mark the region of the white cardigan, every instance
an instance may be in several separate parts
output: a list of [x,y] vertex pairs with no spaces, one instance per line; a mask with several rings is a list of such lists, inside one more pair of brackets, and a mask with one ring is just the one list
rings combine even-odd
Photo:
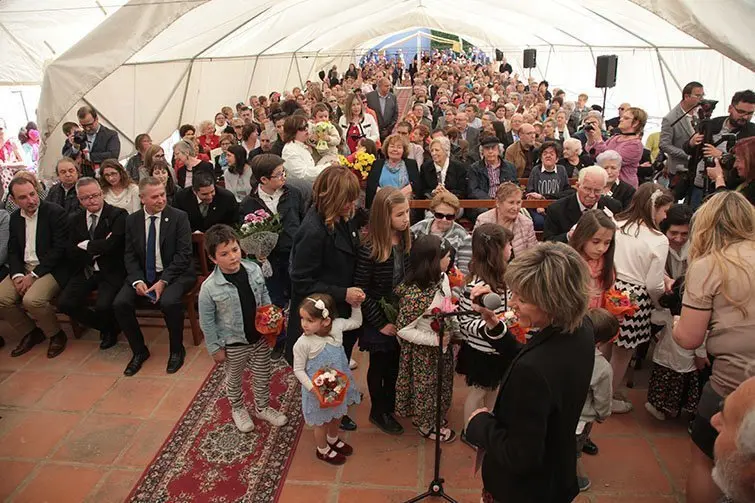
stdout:
[[[380,136],[378,124],[373,116],[368,113],[364,113],[359,125],[360,130],[364,135],[367,138],[376,142],[379,141]],[[349,125],[345,115],[342,115],[338,122],[343,132],[344,137],[346,137],[348,131]]]
[[285,144],[282,151],[282,158],[286,161],[284,165],[289,177],[296,180],[303,180],[313,182],[320,173],[325,167],[315,165],[314,159],[308,147],[303,143],[296,141],[292,141]]
[[138,185],[132,183],[117,196],[111,189],[107,191],[104,196],[104,201],[113,206],[125,209],[130,215],[141,209],[141,201],[140,201]]
[[616,242],[614,260],[617,279],[646,288],[653,302],[656,303],[665,290],[664,279],[665,266],[669,248],[668,240],[665,235],[650,229],[644,225],[637,226],[633,225],[622,231],[621,226],[626,222],[618,220],[615,238]]
[[[415,344],[427,346],[438,346],[438,334],[433,331],[431,327],[432,319],[420,316],[409,324],[398,331],[397,335],[407,341]],[[440,287],[436,292],[432,302],[427,308],[424,314],[428,314],[436,307],[440,307],[443,301],[444,297],[451,297],[452,294],[448,277],[444,272]]]

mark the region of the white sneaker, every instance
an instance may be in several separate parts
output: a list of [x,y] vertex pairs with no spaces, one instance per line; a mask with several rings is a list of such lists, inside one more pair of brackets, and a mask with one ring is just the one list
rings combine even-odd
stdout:
[[619,400],[614,398],[612,401],[612,405],[611,407],[612,413],[617,414],[622,414],[627,413],[633,410],[633,405],[628,401]]
[[349,362],[349,368],[352,370],[356,369],[358,367],[358,363],[352,358]]
[[238,409],[232,409],[232,417],[236,426],[241,432],[246,433],[250,432],[254,430],[254,424],[246,408],[242,408]]
[[265,421],[275,426],[279,427],[285,425],[288,421],[286,415],[270,407],[267,407],[261,411],[255,410],[254,416],[258,418]]
[[666,418],[665,414],[661,411],[659,410],[650,403],[646,401],[645,406],[645,408],[647,412],[660,421],[664,421]]

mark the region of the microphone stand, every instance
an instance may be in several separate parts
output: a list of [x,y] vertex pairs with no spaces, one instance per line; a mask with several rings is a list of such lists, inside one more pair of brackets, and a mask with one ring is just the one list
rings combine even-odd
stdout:
[[431,318],[438,321],[439,325],[438,358],[437,368],[435,424],[435,446],[434,475],[427,491],[405,502],[406,503],[414,503],[430,497],[439,497],[450,503],[459,503],[447,494],[446,494],[443,486],[444,480],[440,475],[440,463],[442,451],[441,448],[440,433],[442,420],[441,415],[442,383],[443,370],[444,366],[443,361],[443,346],[442,341],[445,325],[445,319],[458,316],[472,314],[480,314],[475,311],[452,311],[454,312],[431,314],[423,315],[424,318]]

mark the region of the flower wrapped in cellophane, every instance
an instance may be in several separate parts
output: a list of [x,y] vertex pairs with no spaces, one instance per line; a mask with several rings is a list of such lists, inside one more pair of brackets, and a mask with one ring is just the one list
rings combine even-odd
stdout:
[[312,378],[313,386],[313,390],[317,397],[322,408],[327,408],[336,407],[342,404],[345,398],[350,383],[347,375],[340,371],[331,367],[327,366],[316,371]]
[[634,315],[638,308],[635,295],[634,297],[627,289],[622,291],[612,288],[605,292],[603,300],[603,307],[616,317],[621,318],[630,317]]
[[283,329],[285,318],[283,310],[279,307],[273,304],[258,307],[256,311],[255,322],[255,328],[265,339],[271,347],[275,346],[277,338]]
[[243,222],[237,231],[240,245],[244,252],[255,257],[261,264],[262,273],[264,277],[271,277],[273,272],[270,264],[267,259],[277,244],[279,235],[282,229],[282,226],[279,214],[271,215],[262,208],[252,213],[246,215]]

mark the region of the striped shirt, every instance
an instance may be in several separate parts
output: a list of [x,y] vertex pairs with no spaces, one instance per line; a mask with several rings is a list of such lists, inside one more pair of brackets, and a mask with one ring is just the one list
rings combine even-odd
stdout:
[[[484,353],[493,354],[497,353],[493,348],[481,335],[480,329],[486,323],[478,313],[473,315],[463,315],[458,318],[460,332],[465,341],[471,348]],[[475,277],[466,285],[462,294],[459,300],[459,310],[462,311],[472,310],[472,301],[470,297],[471,292],[474,287],[485,284],[483,281]],[[496,315],[501,316],[507,309],[507,303],[505,300],[502,305],[494,311]]]

